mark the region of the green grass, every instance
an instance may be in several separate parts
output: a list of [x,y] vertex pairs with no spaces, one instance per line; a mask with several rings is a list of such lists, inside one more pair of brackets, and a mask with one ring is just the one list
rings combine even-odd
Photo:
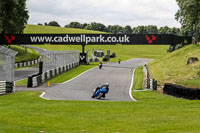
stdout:
[[[199,74],[198,76],[199,70],[199,65],[200,61],[197,62],[193,64],[187,65],[187,61],[189,57],[198,57],[200,60],[200,46],[196,45],[190,45],[176,51],[169,54],[160,59],[156,60],[154,60],[147,65],[150,73],[150,77],[157,79],[159,84],[170,83],[182,83],[182,81],[185,81],[193,79],[199,78]],[[194,80],[196,84],[195,86],[199,86],[200,85],[200,81],[199,83],[198,80]]]
[[61,83],[71,79],[88,70],[89,69],[96,67],[98,64],[99,63],[90,63],[90,65],[81,65],[78,67],[68,71],[64,73],[59,75],[60,76],[56,76],[56,77],[49,80],[48,82],[53,83]]
[[154,92],[136,92],[140,101],[134,102],[115,102],[99,101],[95,102],[79,101],[49,101],[38,98],[39,92],[18,92],[13,94],[0,97],[0,128],[2,133],[27,133],[25,132],[33,133],[42,131],[50,133],[58,132],[61,133],[78,133],[82,132],[91,133],[114,133],[118,132],[123,133],[176,133],[198,133],[200,129],[199,125],[200,119],[199,101],[193,101],[177,99],[163,95],[158,94]]
[[133,88],[134,90],[143,89],[143,81],[144,77],[143,70],[143,66],[139,67],[135,69],[134,78],[134,83]]
[[[145,58],[158,59],[166,55],[167,55],[167,48],[170,46],[162,45],[124,45],[86,45],[85,49],[86,49],[85,51],[89,50],[89,55],[91,55],[93,49],[96,50],[103,50],[101,51],[110,50],[112,54],[113,53],[116,53],[116,58],[109,60],[112,62],[117,62],[117,61],[119,57],[122,61],[134,58]],[[34,46],[45,49],[50,50],[56,50],[60,51],[65,50],[69,51],[72,50],[77,50],[82,51],[82,46],[72,45],[34,45]]]
[[33,60],[37,59],[39,56],[39,55],[35,50],[27,48],[27,52],[26,54],[25,49],[26,48],[15,45],[11,45],[11,49],[17,51],[18,53],[15,58],[15,61],[16,63],[21,62]]
[[26,78],[15,82],[15,84],[16,86],[21,85],[27,85],[28,81],[28,78]]
[[200,78],[196,78],[198,79],[194,79],[183,81],[177,82],[177,84],[183,85],[187,87],[189,87],[193,88],[191,87],[196,88],[200,88]]
[[25,27],[24,32],[25,34],[38,33],[36,34],[45,33],[58,33],[62,34],[75,33],[81,33],[85,34],[90,33],[106,33],[104,32],[89,30],[80,29],[72,28],[65,28],[52,26],[48,26],[34,25],[26,25],[26,29]]
[[[66,101],[44,100],[38,97],[42,93],[36,92],[19,92],[8,95],[1,96],[0,99],[0,128],[0,132],[7,133],[26,133],[45,132],[52,133],[56,132],[63,133],[79,133],[83,132],[88,133],[134,133],[132,132],[141,133],[198,133],[200,129],[199,125],[200,119],[199,113],[200,113],[199,107],[200,101],[196,100],[186,100],[178,99],[164,95],[159,94],[154,91],[148,92],[133,92],[133,96],[139,101],[135,102],[128,102],[92,101]],[[138,67],[135,72],[135,79],[142,79],[142,67]],[[142,82],[141,82],[136,86],[141,86]],[[138,80],[134,81],[138,83]]]

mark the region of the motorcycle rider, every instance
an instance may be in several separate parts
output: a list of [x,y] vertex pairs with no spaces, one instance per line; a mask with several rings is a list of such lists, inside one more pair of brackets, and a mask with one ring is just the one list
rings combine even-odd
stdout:
[[99,65],[99,69],[101,69],[103,65],[101,61],[100,61]]
[[[98,87],[96,88],[94,93],[92,97],[93,99],[95,94],[99,89],[105,88],[107,91],[108,94],[109,90],[109,83],[106,83],[100,87]],[[105,98],[105,94],[101,97]]]
[[119,65],[121,61],[119,57],[118,61]]

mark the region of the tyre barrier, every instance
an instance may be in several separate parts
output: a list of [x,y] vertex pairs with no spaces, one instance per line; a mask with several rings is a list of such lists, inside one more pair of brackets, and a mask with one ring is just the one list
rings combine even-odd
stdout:
[[69,65],[59,67],[54,69],[48,70],[48,71],[41,74],[37,73],[39,74],[29,75],[28,78],[28,82],[27,87],[36,87],[40,85],[50,79],[63,73],[76,67],[79,66],[79,62],[75,62],[77,63],[67,64]]
[[200,88],[188,88],[178,85],[168,83],[166,84],[165,85],[163,89],[163,93],[169,95],[180,98],[194,100],[200,99]]
[[3,94],[10,93],[14,91],[14,83],[13,82],[1,81],[0,82],[0,95]]
[[38,59],[30,61],[25,62],[15,63],[15,68],[18,68],[30,66],[35,64],[39,63],[40,58],[38,58]]

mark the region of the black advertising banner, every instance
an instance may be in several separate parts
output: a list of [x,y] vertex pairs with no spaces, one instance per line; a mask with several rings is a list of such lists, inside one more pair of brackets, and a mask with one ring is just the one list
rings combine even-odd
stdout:
[[101,45],[122,44],[127,44],[132,45],[130,44],[137,45],[163,45],[178,44],[184,42],[189,43],[193,42],[191,37],[186,37],[167,34],[13,34],[5,35],[1,34],[0,37],[0,45],[9,44],[20,44],[24,45],[35,44],[47,44],[45,43],[51,44],[72,45],[85,45],[83,44],[89,45],[93,45],[97,44]]

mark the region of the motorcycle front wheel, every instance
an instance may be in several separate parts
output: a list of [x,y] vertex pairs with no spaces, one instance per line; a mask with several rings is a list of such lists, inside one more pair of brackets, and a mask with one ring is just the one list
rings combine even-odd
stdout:
[[101,97],[102,97],[104,93],[102,92],[101,91],[97,97],[97,99],[101,99]]

